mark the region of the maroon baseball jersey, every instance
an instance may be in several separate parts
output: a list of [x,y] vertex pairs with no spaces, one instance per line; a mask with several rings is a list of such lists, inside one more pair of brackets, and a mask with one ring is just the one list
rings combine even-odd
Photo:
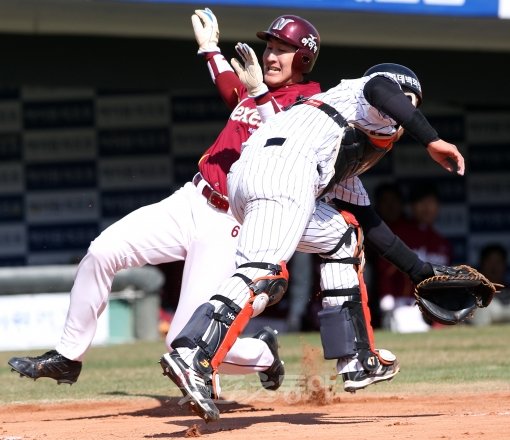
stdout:
[[261,119],[256,106],[272,101],[275,112],[295,102],[298,97],[302,96],[306,97],[320,92],[320,85],[316,82],[311,81],[289,85],[274,89],[270,88],[271,92],[256,100],[249,97],[246,89],[233,70],[226,68],[227,63],[221,54],[217,53],[206,54],[209,69],[214,82],[226,104],[233,110],[225,126],[212,145],[208,148],[199,161],[199,169],[202,175],[212,188],[224,195],[227,195],[227,180],[226,176],[232,164],[239,158],[241,145],[260,125]]

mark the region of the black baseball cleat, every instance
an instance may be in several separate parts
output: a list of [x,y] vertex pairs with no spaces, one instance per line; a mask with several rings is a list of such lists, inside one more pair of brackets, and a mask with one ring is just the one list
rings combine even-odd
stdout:
[[284,363],[280,358],[278,351],[279,345],[276,337],[277,331],[267,326],[266,326],[254,335],[253,338],[260,339],[266,343],[274,357],[274,360],[271,366],[266,370],[259,372],[258,373],[262,386],[266,389],[275,391],[280,387],[283,382],[285,374]]
[[47,377],[56,380],[59,385],[61,383],[72,384],[76,382],[80,374],[82,367],[82,362],[68,359],[55,350],[51,350],[37,357],[13,357],[7,362],[11,367],[11,371],[17,372],[22,376],[34,379],[35,380],[42,377]]
[[207,422],[215,421],[220,418],[220,414],[212,399],[212,381],[194,370],[185,363],[175,350],[171,353],[166,353],[161,357],[160,362],[164,375],[169,377],[179,388],[184,397],[179,402],[180,405],[188,404],[190,409]]
[[365,370],[343,373],[342,377],[344,381],[344,391],[354,393],[358,390],[360,390],[372,384],[384,381],[390,381],[400,370],[399,362],[395,359],[391,365],[384,365],[380,363],[377,369],[371,372]]

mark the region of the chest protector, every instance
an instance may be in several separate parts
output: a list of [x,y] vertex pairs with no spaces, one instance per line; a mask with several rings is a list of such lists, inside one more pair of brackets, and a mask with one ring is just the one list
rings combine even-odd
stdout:
[[389,136],[371,136],[360,130],[349,125],[345,128],[340,149],[335,165],[335,174],[332,182],[337,183],[348,178],[360,175],[374,166],[392,147],[394,142],[398,137],[398,131],[395,135]]
[[373,134],[367,134],[361,130],[349,125],[339,112],[330,105],[318,100],[310,98],[304,98],[294,103],[291,107],[302,104],[313,106],[324,112],[338,124],[344,131],[340,146],[340,150],[335,163],[335,174],[321,194],[326,194],[333,185],[345,179],[355,177],[373,167],[392,147],[394,142],[398,140],[403,131],[401,129],[397,130],[395,134],[388,136]]

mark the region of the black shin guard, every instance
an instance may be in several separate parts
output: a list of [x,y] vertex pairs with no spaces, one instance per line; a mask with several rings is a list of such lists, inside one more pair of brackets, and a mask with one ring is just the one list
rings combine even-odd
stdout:
[[175,349],[184,347],[192,349],[199,347],[197,354],[194,358],[192,368],[203,373],[208,374],[212,373],[211,360],[222,342],[230,326],[241,310],[234,302],[227,298],[220,295],[215,295],[210,299],[218,301],[223,303],[216,312],[214,306],[209,302],[201,305],[196,309],[188,323],[174,340],[170,346]]
[[349,289],[341,289],[327,290],[323,291],[323,296],[345,297],[345,300],[341,306],[337,306],[326,308],[319,313],[321,340],[323,345],[324,355],[325,359],[337,359],[343,357],[351,357],[357,354],[359,360],[365,369],[370,371],[378,365],[374,357],[378,357],[371,351],[365,316],[363,312],[359,287],[354,287]]

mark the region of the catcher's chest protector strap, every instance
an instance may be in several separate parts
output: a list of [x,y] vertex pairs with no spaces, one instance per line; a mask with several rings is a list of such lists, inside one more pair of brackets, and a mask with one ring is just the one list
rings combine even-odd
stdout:
[[347,126],[348,124],[344,117],[332,106],[319,100],[314,99],[310,98],[303,98],[291,106],[295,106],[300,104],[304,104],[315,107],[325,113],[331,118],[342,128]]

